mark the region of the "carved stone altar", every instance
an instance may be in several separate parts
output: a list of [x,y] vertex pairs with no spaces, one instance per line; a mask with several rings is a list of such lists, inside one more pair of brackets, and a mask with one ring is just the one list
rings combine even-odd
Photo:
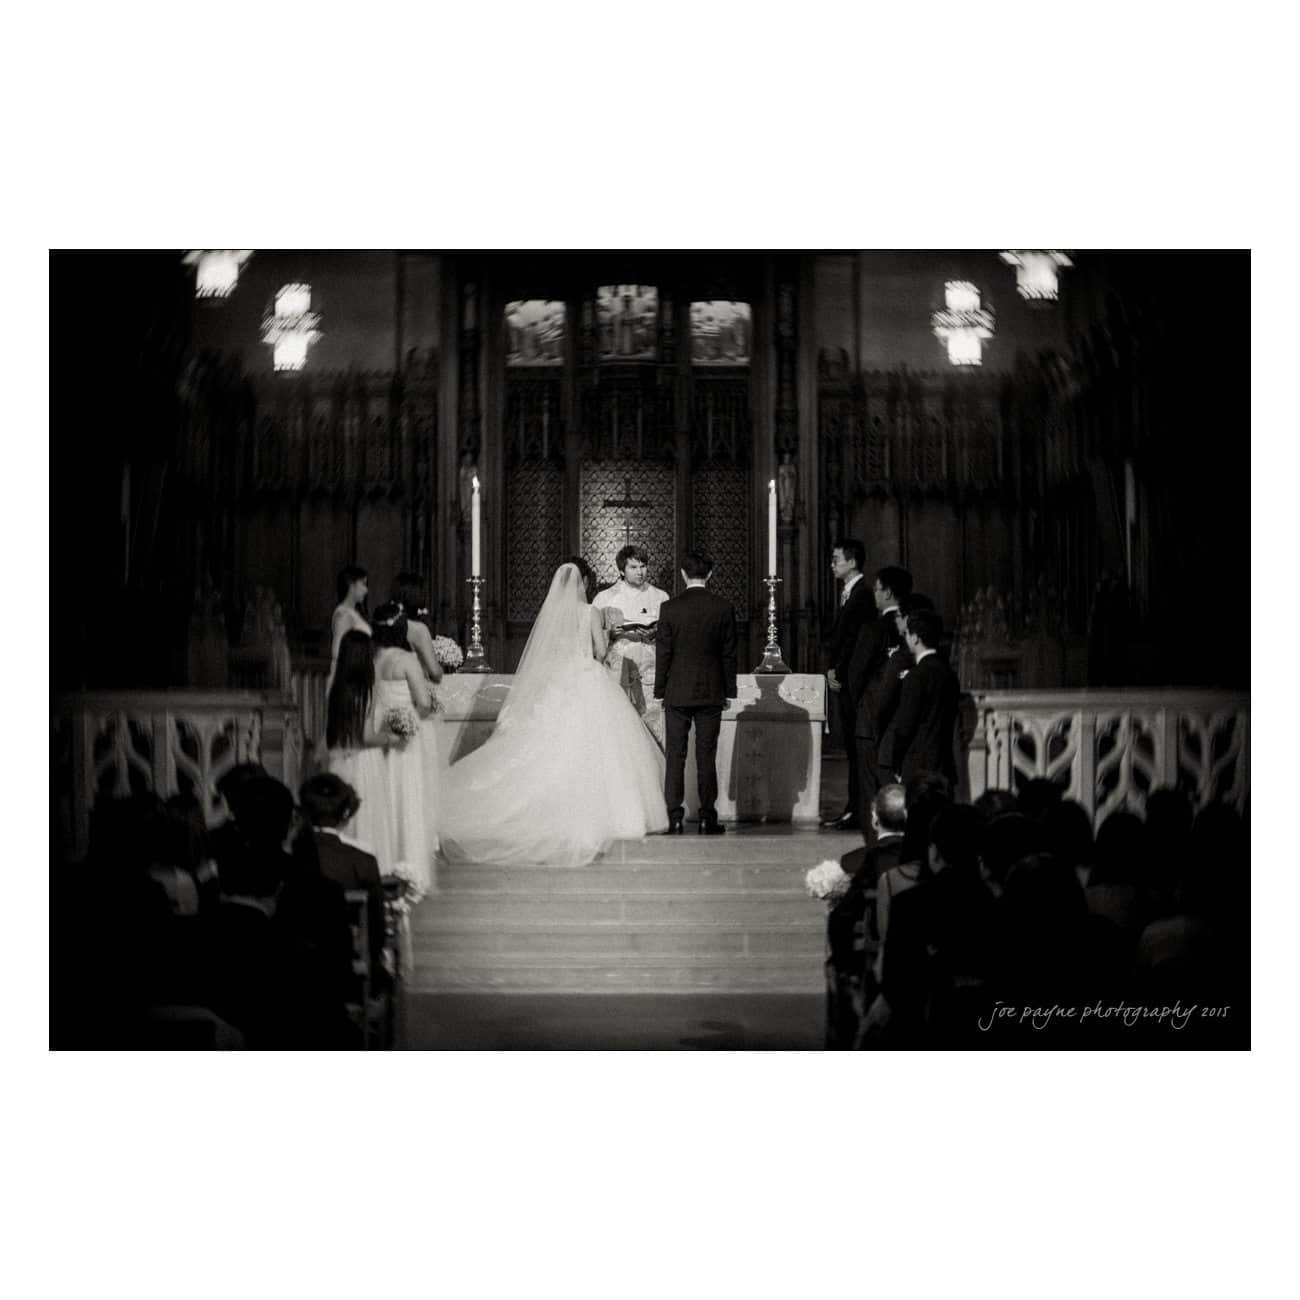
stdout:
[[[792,822],[801,826],[816,826],[819,817],[822,733],[825,717],[825,679],[819,675],[756,676],[748,674],[738,676],[739,697],[724,714],[718,748],[719,816],[724,821]],[[510,690],[512,675],[447,675],[437,689],[443,708],[439,751],[446,762],[454,763],[480,746],[494,730],[496,717]],[[694,818],[697,808],[693,734],[686,771],[687,817]]]

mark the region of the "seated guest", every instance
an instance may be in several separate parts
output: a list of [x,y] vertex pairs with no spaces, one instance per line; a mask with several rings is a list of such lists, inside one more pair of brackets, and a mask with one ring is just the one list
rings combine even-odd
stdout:
[[995,898],[1001,895],[1011,868],[1021,859],[1039,851],[1043,845],[1043,832],[1021,813],[1011,812],[993,818],[983,829],[980,848],[981,874],[987,887]]
[[1019,811],[1036,823],[1042,823],[1047,813],[1063,799],[1064,789],[1049,778],[1035,777],[1026,781],[1019,787],[1018,794]]
[[947,779],[934,773],[924,773],[907,784],[905,799],[907,811],[905,830],[899,853],[899,864],[881,872],[877,887],[875,934],[880,945],[875,978],[879,979],[879,958],[887,935],[893,901],[901,894],[914,887],[929,876],[928,849],[931,824],[939,812],[953,804],[952,789]]
[[1146,846],[1136,883],[1142,896],[1145,921],[1172,913],[1175,906],[1175,891],[1192,849],[1193,810],[1190,800],[1179,790],[1168,788],[1156,788],[1148,795],[1145,806]]
[[986,1000],[985,985],[991,973],[996,934],[994,901],[979,879],[978,854],[982,818],[972,806],[958,805],[941,809],[931,821],[925,877],[914,888],[897,897],[882,956],[881,1003],[872,1009],[873,1024],[886,1027],[886,1043],[895,1046],[927,1045],[948,1046],[977,1041],[979,1014]]
[[209,849],[217,865],[218,875],[223,860],[244,852],[246,848],[245,840],[239,828],[237,811],[244,789],[251,783],[269,775],[260,763],[247,762],[233,765],[216,781],[217,803],[214,811],[216,824],[209,834]]
[[1060,799],[1047,809],[1041,820],[1044,845],[1058,860],[1073,868],[1082,886],[1086,888],[1089,882],[1094,849],[1092,826],[1088,813],[1079,803],[1068,799]]
[[1138,883],[1143,872],[1147,849],[1147,841],[1142,820],[1133,813],[1119,810],[1103,822],[1096,836],[1093,866],[1086,892],[1088,911],[1109,922],[1118,930],[1135,940],[1145,921],[1142,895]]
[[321,876],[311,841],[295,843],[295,853],[286,852],[294,817],[293,795],[278,780],[265,776],[248,782],[241,790],[236,816],[246,847],[221,865],[222,899],[209,933],[209,1000],[206,1004],[242,1033],[249,1047],[331,1048],[350,1045],[344,1004],[351,974],[351,940],[342,888]]
[[848,1048],[854,1040],[864,995],[864,983],[869,974],[865,959],[867,926],[874,930],[874,894],[880,874],[898,865],[907,817],[904,788],[892,783],[878,790],[871,805],[872,846],[853,850],[842,857],[840,867],[851,879],[845,893],[828,912],[827,931],[829,956],[826,964],[828,987],[827,1046],[833,1048]]
[[335,773],[313,775],[300,789],[299,802],[314,839],[321,874],[347,891],[363,891],[367,894],[370,962],[373,981],[381,981],[383,974],[382,958],[385,936],[384,890],[376,857],[340,829],[355,816],[360,801],[355,791]]
[[1172,914],[1154,919],[1142,932],[1136,950],[1136,996],[1168,1003],[1177,1000],[1213,1010],[1217,1014],[1198,1020],[1196,1037],[1188,1037],[1187,1046],[1244,1046],[1249,1044],[1249,909],[1248,846],[1241,817],[1231,808],[1212,806],[1198,814],[1176,886]]
[[[1097,991],[1096,965],[1087,905],[1075,872],[1046,853],[1021,858],[1009,871],[999,906],[999,956],[995,993],[1007,1003],[1023,1007],[1078,1006]],[[1078,1026],[1063,1023],[1036,1031],[1026,1022],[1020,1035],[1026,1047],[1052,1040],[1058,1029],[1063,1043],[1078,1045]]]

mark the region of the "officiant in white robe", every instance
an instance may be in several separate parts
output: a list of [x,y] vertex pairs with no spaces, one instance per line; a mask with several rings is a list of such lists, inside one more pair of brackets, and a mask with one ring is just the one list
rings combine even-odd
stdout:
[[655,637],[660,607],[670,597],[667,592],[650,584],[648,580],[648,554],[643,547],[629,545],[620,550],[615,559],[621,576],[614,585],[598,593],[592,601],[593,607],[604,611],[610,644],[605,663],[638,709],[648,727],[662,748],[664,741],[662,704],[654,699]]

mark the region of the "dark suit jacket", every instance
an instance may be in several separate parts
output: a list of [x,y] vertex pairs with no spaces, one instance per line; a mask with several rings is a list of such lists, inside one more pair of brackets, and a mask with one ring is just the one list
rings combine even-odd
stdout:
[[689,588],[660,607],[655,646],[655,697],[674,707],[721,706],[737,695],[737,650],[734,612],[730,602],[702,588]]
[[892,654],[888,654],[879,675],[873,680],[860,703],[855,734],[867,739],[874,739],[879,744],[886,734],[897,710],[901,692],[902,675],[913,666],[913,659],[905,645],[900,645]]
[[361,848],[327,832],[313,831],[321,873],[326,879],[336,882],[345,891],[364,890],[368,898],[369,944],[372,976],[379,973],[385,934],[384,893],[379,866],[375,857]]
[[878,760],[883,767],[900,775],[904,783],[921,772],[937,772],[956,783],[956,767],[953,750],[960,690],[956,674],[937,652],[913,664],[902,677],[898,707],[881,742]]
[[859,708],[854,731],[857,736],[880,738],[884,728],[879,725],[880,707],[879,695],[886,668],[890,661],[890,650],[903,645],[891,612],[862,625],[849,662],[845,684]]
[[875,602],[871,580],[864,576],[855,583],[845,604],[837,606],[827,654],[827,670],[834,670],[841,683],[846,682],[850,662],[860,631],[864,624],[876,617]]

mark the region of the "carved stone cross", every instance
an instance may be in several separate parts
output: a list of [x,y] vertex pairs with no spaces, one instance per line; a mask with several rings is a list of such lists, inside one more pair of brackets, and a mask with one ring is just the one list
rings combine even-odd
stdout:
[[[630,476],[625,476],[625,493],[623,499],[605,499],[602,503],[603,508],[619,508],[625,511],[636,508],[648,508],[652,503],[647,500],[636,500],[632,498],[631,493]],[[625,545],[630,545],[633,530],[630,522],[625,513],[624,517]]]

